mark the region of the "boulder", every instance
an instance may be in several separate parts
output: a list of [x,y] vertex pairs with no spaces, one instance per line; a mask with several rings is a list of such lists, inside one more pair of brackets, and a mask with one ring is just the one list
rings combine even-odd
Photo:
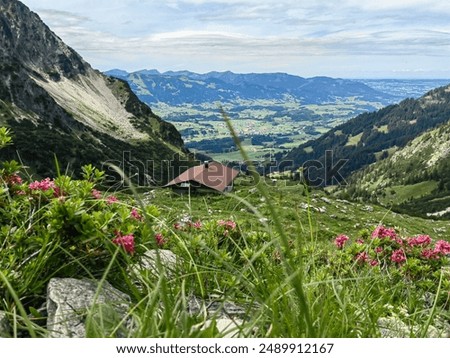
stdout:
[[130,297],[114,288],[106,280],[96,298],[99,282],[94,280],[84,279],[79,280],[71,278],[54,278],[49,281],[47,292],[47,310],[48,314],[47,323],[47,327],[50,337],[82,338],[86,336],[86,319],[90,316],[91,322],[95,322],[95,317],[101,314],[102,324],[104,320],[111,325],[120,321],[126,314],[129,308]]

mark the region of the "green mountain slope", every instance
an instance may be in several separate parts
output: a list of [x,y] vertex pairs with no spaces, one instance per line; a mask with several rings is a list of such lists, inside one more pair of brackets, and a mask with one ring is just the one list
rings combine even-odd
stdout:
[[[409,99],[403,101],[397,105],[392,105],[375,112],[360,115],[345,123],[336,127],[319,138],[308,142],[291,151],[285,158],[287,165],[310,167],[311,160],[325,163],[326,151],[332,151],[333,160],[344,159],[349,161],[341,168],[340,173],[343,177],[347,177],[351,173],[388,156],[398,148],[403,148],[410,141],[426,131],[448,122],[450,117],[450,86],[445,86],[431,91],[417,100]],[[315,176],[325,177],[323,170]],[[317,167],[317,162],[312,162]],[[330,181],[324,184],[332,184]]]
[[353,199],[362,199],[380,203],[387,206],[391,206],[398,211],[437,218],[450,218],[450,121],[432,130],[426,132],[411,141],[403,148],[396,151],[388,157],[356,173],[349,178],[349,185],[343,192]]
[[184,157],[186,152],[180,135],[173,125],[163,121],[135,96],[126,82],[108,77],[93,69],[72,49],[65,45],[39,18],[20,2],[15,0],[0,0],[0,124],[10,127],[14,134],[14,146],[3,154],[8,158],[20,158],[35,171],[43,177],[54,173],[54,153],[63,167],[69,166],[76,174],[81,165],[91,163],[101,167],[106,161],[121,166],[127,171],[133,161],[133,172],[139,172],[139,177],[142,181],[145,173],[158,178],[168,175],[166,170],[162,175],[160,163],[164,160],[173,160],[175,156]]

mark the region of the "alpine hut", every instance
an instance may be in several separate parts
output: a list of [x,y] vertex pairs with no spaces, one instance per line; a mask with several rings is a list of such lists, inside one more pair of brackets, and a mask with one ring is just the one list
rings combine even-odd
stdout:
[[223,193],[231,191],[233,182],[239,173],[239,171],[215,161],[205,161],[204,163],[190,168],[164,186],[167,187],[171,187],[175,191],[181,193],[188,191],[207,190],[211,190]]

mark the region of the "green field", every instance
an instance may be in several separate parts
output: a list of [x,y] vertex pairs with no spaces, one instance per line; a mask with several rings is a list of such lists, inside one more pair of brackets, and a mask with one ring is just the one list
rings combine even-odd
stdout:
[[232,142],[225,145],[215,142],[219,139],[231,138],[220,113],[221,106],[227,112],[238,135],[248,139],[263,136],[269,137],[260,144],[254,145],[248,142],[245,146],[252,160],[267,159],[274,154],[292,149],[309,140],[317,137],[334,127],[363,112],[381,108],[382,104],[361,101],[356,98],[350,98],[346,101],[338,101],[331,103],[308,105],[304,105],[297,100],[289,99],[285,101],[273,100],[244,100],[231,103],[204,103],[199,105],[185,104],[181,106],[173,106],[162,103],[153,104],[152,108],[155,113],[174,124],[181,133],[186,144],[193,152],[201,152],[209,155],[218,160],[237,160],[239,155]]

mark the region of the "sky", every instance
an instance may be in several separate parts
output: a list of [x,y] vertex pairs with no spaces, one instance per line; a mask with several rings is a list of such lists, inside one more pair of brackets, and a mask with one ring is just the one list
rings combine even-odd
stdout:
[[200,73],[228,70],[239,73],[286,72],[304,77],[323,76],[347,78],[450,78],[450,1],[444,0],[197,0],[23,0],[53,31],[95,68],[103,71],[117,68],[131,72],[142,69],[175,70],[188,70]]

